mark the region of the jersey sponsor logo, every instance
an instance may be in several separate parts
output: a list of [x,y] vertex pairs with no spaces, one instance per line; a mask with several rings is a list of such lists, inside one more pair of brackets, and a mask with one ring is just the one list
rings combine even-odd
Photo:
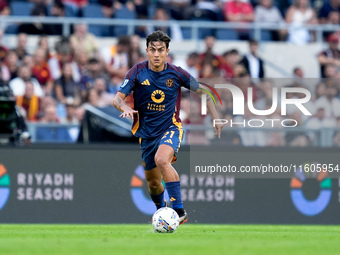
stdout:
[[150,85],[150,83],[148,79],[147,79],[140,84],[144,85]]
[[151,98],[153,102],[158,103],[162,103],[164,100],[165,99],[165,95],[163,91],[159,90],[155,90],[151,95]]
[[164,142],[167,143],[173,144],[171,140],[172,139],[169,139]]
[[175,82],[171,79],[168,79],[166,82],[166,86],[168,87],[172,87],[174,83]]
[[126,85],[129,81],[129,79],[125,79],[123,83],[120,88],[122,88],[126,86]]

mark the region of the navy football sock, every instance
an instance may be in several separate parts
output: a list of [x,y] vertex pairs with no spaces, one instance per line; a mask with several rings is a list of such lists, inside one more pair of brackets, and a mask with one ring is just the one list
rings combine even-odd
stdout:
[[173,210],[174,209],[179,209],[183,208],[183,203],[181,197],[180,181],[176,181],[174,182],[169,182],[165,183],[172,205]]
[[158,210],[159,209],[163,207],[165,207],[164,194],[164,190],[163,192],[157,195],[154,195],[150,194],[152,200],[155,204]]

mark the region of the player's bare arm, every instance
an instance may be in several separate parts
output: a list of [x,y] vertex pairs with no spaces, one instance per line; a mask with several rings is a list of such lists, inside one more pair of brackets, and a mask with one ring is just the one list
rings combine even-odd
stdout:
[[118,117],[124,117],[122,118],[131,117],[131,119],[134,119],[134,114],[138,113],[138,111],[134,110],[126,104],[124,100],[125,100],[126,96],[124,93],[118,92],[117,93],[114,98],[113,102],[113,106],[117,109],[123,113]]
[[[207,97],[207,108],[210,113],[212,117],[212,119],[219,119],[219,116],[214,104],[211,97],[202,89],[207,89],[201,84],[199,84],[199,88],[196,91],[196,93],[200,98],[204,93]],[[222,124],[216,124],[214,128],[215,132],[215,136],[217,135],[219,139],[224,125]]]

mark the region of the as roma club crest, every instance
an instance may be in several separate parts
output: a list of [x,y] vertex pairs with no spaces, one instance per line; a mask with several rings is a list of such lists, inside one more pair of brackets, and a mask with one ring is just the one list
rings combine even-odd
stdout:
[[166,82],[166,86],[171,87],[172,87],[174,83],[172,79],[168,79]]

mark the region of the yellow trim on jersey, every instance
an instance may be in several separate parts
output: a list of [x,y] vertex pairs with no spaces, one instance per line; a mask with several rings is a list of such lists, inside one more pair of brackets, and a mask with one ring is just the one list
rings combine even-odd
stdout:
[[174,125],[178,127],[176,128],[178,128],[180,133],[179,136],[179,145],[177,150],[177,152],[180,147],[182,140],[183,132],[182,123],[177,122],[176,118],[175,117],[176,111],[173,115],[173,119],[172,120]]
[[137,122],[133,128],[132,131],[132,132],[134,136],[137,131],[139,127],[139,113],[137,113],[137,118],[138,118]]

